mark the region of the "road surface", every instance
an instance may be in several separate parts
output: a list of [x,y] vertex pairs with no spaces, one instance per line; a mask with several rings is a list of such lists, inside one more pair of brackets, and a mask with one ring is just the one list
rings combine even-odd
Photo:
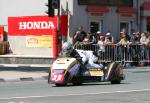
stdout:
[[116,85],[112,85],[108,82],[104,83],[95,83],[85,84],[81,86],[74,86],[70,85],[65,87],[56,87],[52,84],[48,84],[46,80],[38,81],[18,82],[16,82],[0,83],[0,103],[150,103],[150,97],[149,99],[150,93],[150,69],[126,69],[125,72],[126,77],[124,81],[122,81],[122,84]]

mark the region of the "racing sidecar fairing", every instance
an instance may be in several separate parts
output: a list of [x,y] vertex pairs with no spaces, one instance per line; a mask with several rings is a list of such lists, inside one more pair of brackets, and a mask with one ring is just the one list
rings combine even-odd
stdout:
[[103,82],[110,81],[112,85],[113,84],[120,84],[122,79],[124,79],[123,68],[120,63],[113,62],[106,64],[108,65],[100,66],[83,66],[82,69],[78,61],[74,58],[70,58],[66,57],[67,58],[59,58],[55,61],[54,62],[49,72],[48,83],[53,83],[57,86],[63,86],[68,84],[66,83],[73,83],[75,85],[79,85],[83,83],[92,82]]

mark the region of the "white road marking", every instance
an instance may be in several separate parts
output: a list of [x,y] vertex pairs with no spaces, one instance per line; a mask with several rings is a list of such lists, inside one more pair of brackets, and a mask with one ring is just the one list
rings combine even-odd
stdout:
[[25,103],[23,102],[7,102],[10,103]]
[[135,90],[121,91],[107,92],[103,92],[93,93],[89,93],[75,94],[65,94],[67,95],[64,94],[60,95],[62,94],[58,95],[60,94],[53,95],[41,96],[30,96],[18,97],[14,97],[4,98],[0,98],[0,100],[4,100],[17,99],[23,99],[36,98],[40,98],[53,97],[58,97],[71,96],[78,96],[91,95],[95,95],[104,94],[108,94],[121,93],[125,93],[138,92],[146,91],[150,91],[150,89],[143,89],[139,90]]
[[3,64],[4,67],[20,67],[16,64]]

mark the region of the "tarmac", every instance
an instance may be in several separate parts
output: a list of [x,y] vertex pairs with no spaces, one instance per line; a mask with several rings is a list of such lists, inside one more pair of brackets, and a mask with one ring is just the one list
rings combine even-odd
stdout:
[[[27,67],[23,66],[25,67],[16,67],[18,68],[14,67],[0,67],[0,83],[13,82],[19,82],[32,81],[47,80],[48,80],[48,74],[49,76],[48,69],[49,67],[48,66],[46,67],[47,66],[40,68],[42,67],[31,67],[25,66]],[[128,69],[128,71],[134,71],[134,69],[142,70],[146,70],[150,69],[150,67],[132,67],[130,68],[125,68],[126,71]]]

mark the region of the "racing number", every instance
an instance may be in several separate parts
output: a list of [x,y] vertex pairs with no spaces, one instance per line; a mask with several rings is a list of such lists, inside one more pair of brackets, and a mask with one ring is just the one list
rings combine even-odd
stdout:
[[63,78],[62,74],[57,74],[59,75],[53,75],[52,81],[53,80],[54,81],[58,81],[62,80],[62,76]]

